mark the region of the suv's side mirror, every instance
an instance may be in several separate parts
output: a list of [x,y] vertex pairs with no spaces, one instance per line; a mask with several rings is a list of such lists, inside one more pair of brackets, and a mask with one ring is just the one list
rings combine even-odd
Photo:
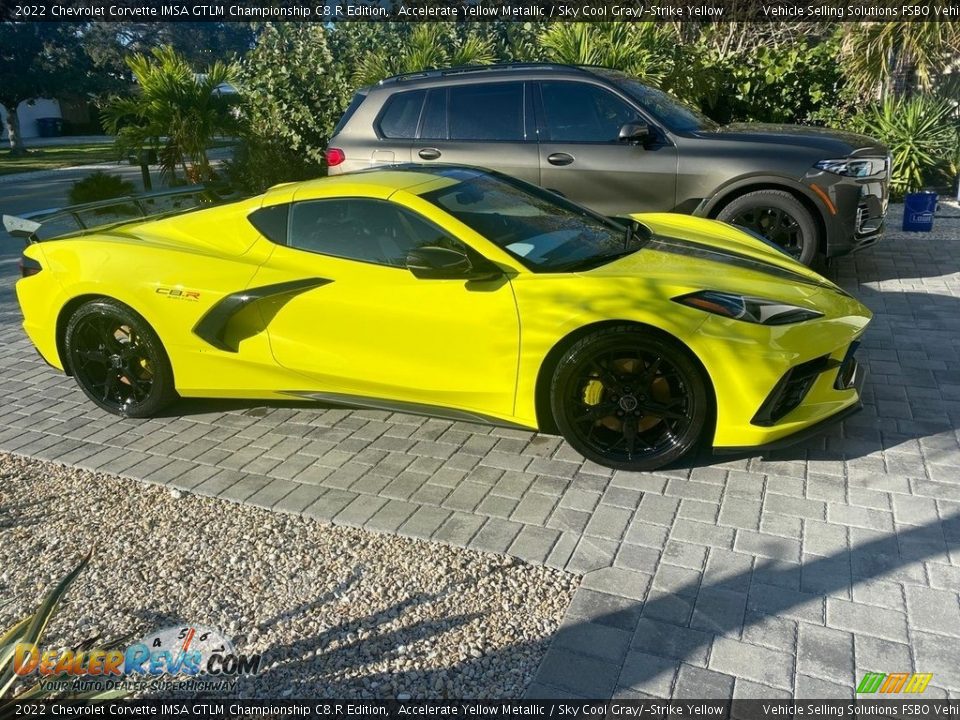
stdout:
[[628,142],[641,143],[646,141],[652,137],[651,127],[646,123],[637,121],[638,122],[628,122],[621,126],[618,137],[619,141]]
[[425,279],[469,279],[475,274],[472,262],[466,254],[460,251],[436,246],[426,246],[410,250],[406,257],[406,266],[415,277]]

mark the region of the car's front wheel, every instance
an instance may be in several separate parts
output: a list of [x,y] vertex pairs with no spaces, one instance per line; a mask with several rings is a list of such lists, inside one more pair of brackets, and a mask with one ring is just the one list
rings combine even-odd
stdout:
[[152,416],[177,398],[171,367],[158,336],[145,320],[128,306],[111,299],[99,299],[82,304],[70,317],[65,328],[64,343],[69,369],[82,390],[98,406],[117,415],[139,418]]
[[701,371],[686,349],[674,341],[639,327],[618,326],[599,330],[578,341],[566,351],[555,369],[551,385],[551,406],[558,427],[569,443],[586,458],[604,466],[635,471],[653,470],[678,460],[696,447],[706,426],[709,413],[707,388]]
[[810,211],[788,192],[775,190],[761,190],[748,193],[735,199],[720,210],[716,219],[753,231],[780,247],[795,259],[808,267],[813,263],[819,244],[818,227]]

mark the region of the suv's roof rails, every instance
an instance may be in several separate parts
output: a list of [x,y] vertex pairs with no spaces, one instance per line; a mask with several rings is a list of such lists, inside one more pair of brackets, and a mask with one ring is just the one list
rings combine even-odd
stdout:
[[377,83],[381,85],[391,82],[402,82],[419,79],[444,77],[454,75],[485,72],[498,72],[524,70],[548,70],[590,72],[583,67],[558,63],[540,62],[512,62],[486,65],[469,65],[399,74],[382,79]]

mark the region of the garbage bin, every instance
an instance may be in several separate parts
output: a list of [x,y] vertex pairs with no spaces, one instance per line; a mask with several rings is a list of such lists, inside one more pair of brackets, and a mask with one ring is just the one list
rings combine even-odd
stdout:
[[923,191],[907,194],[904,200],[903,231],[929,232],[933,229],[934,216],[937,208],[938,194],[932,191]]
[[62,129],[62,119],[54,117],[45,117],[36,120],[39,137],[57,137],[61,135]]

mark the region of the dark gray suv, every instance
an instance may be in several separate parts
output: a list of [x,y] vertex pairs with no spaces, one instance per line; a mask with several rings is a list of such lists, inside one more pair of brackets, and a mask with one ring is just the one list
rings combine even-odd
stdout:
[[335,129],[326,154],[331,175],[392,163],[433,162],[487,167],[533,182],[607,215],[649,211],[672,211],[720,219],[749,229],[773,241],[807,265],[820,253],[830,258],[874,243],[882,234],[890,166],[887,149],[868,136],[802,126],[746,124],[720,126],[669,95],[620,72],[604,68],[541,64],[511,64],[427,71],[388,78],[358,91]]

